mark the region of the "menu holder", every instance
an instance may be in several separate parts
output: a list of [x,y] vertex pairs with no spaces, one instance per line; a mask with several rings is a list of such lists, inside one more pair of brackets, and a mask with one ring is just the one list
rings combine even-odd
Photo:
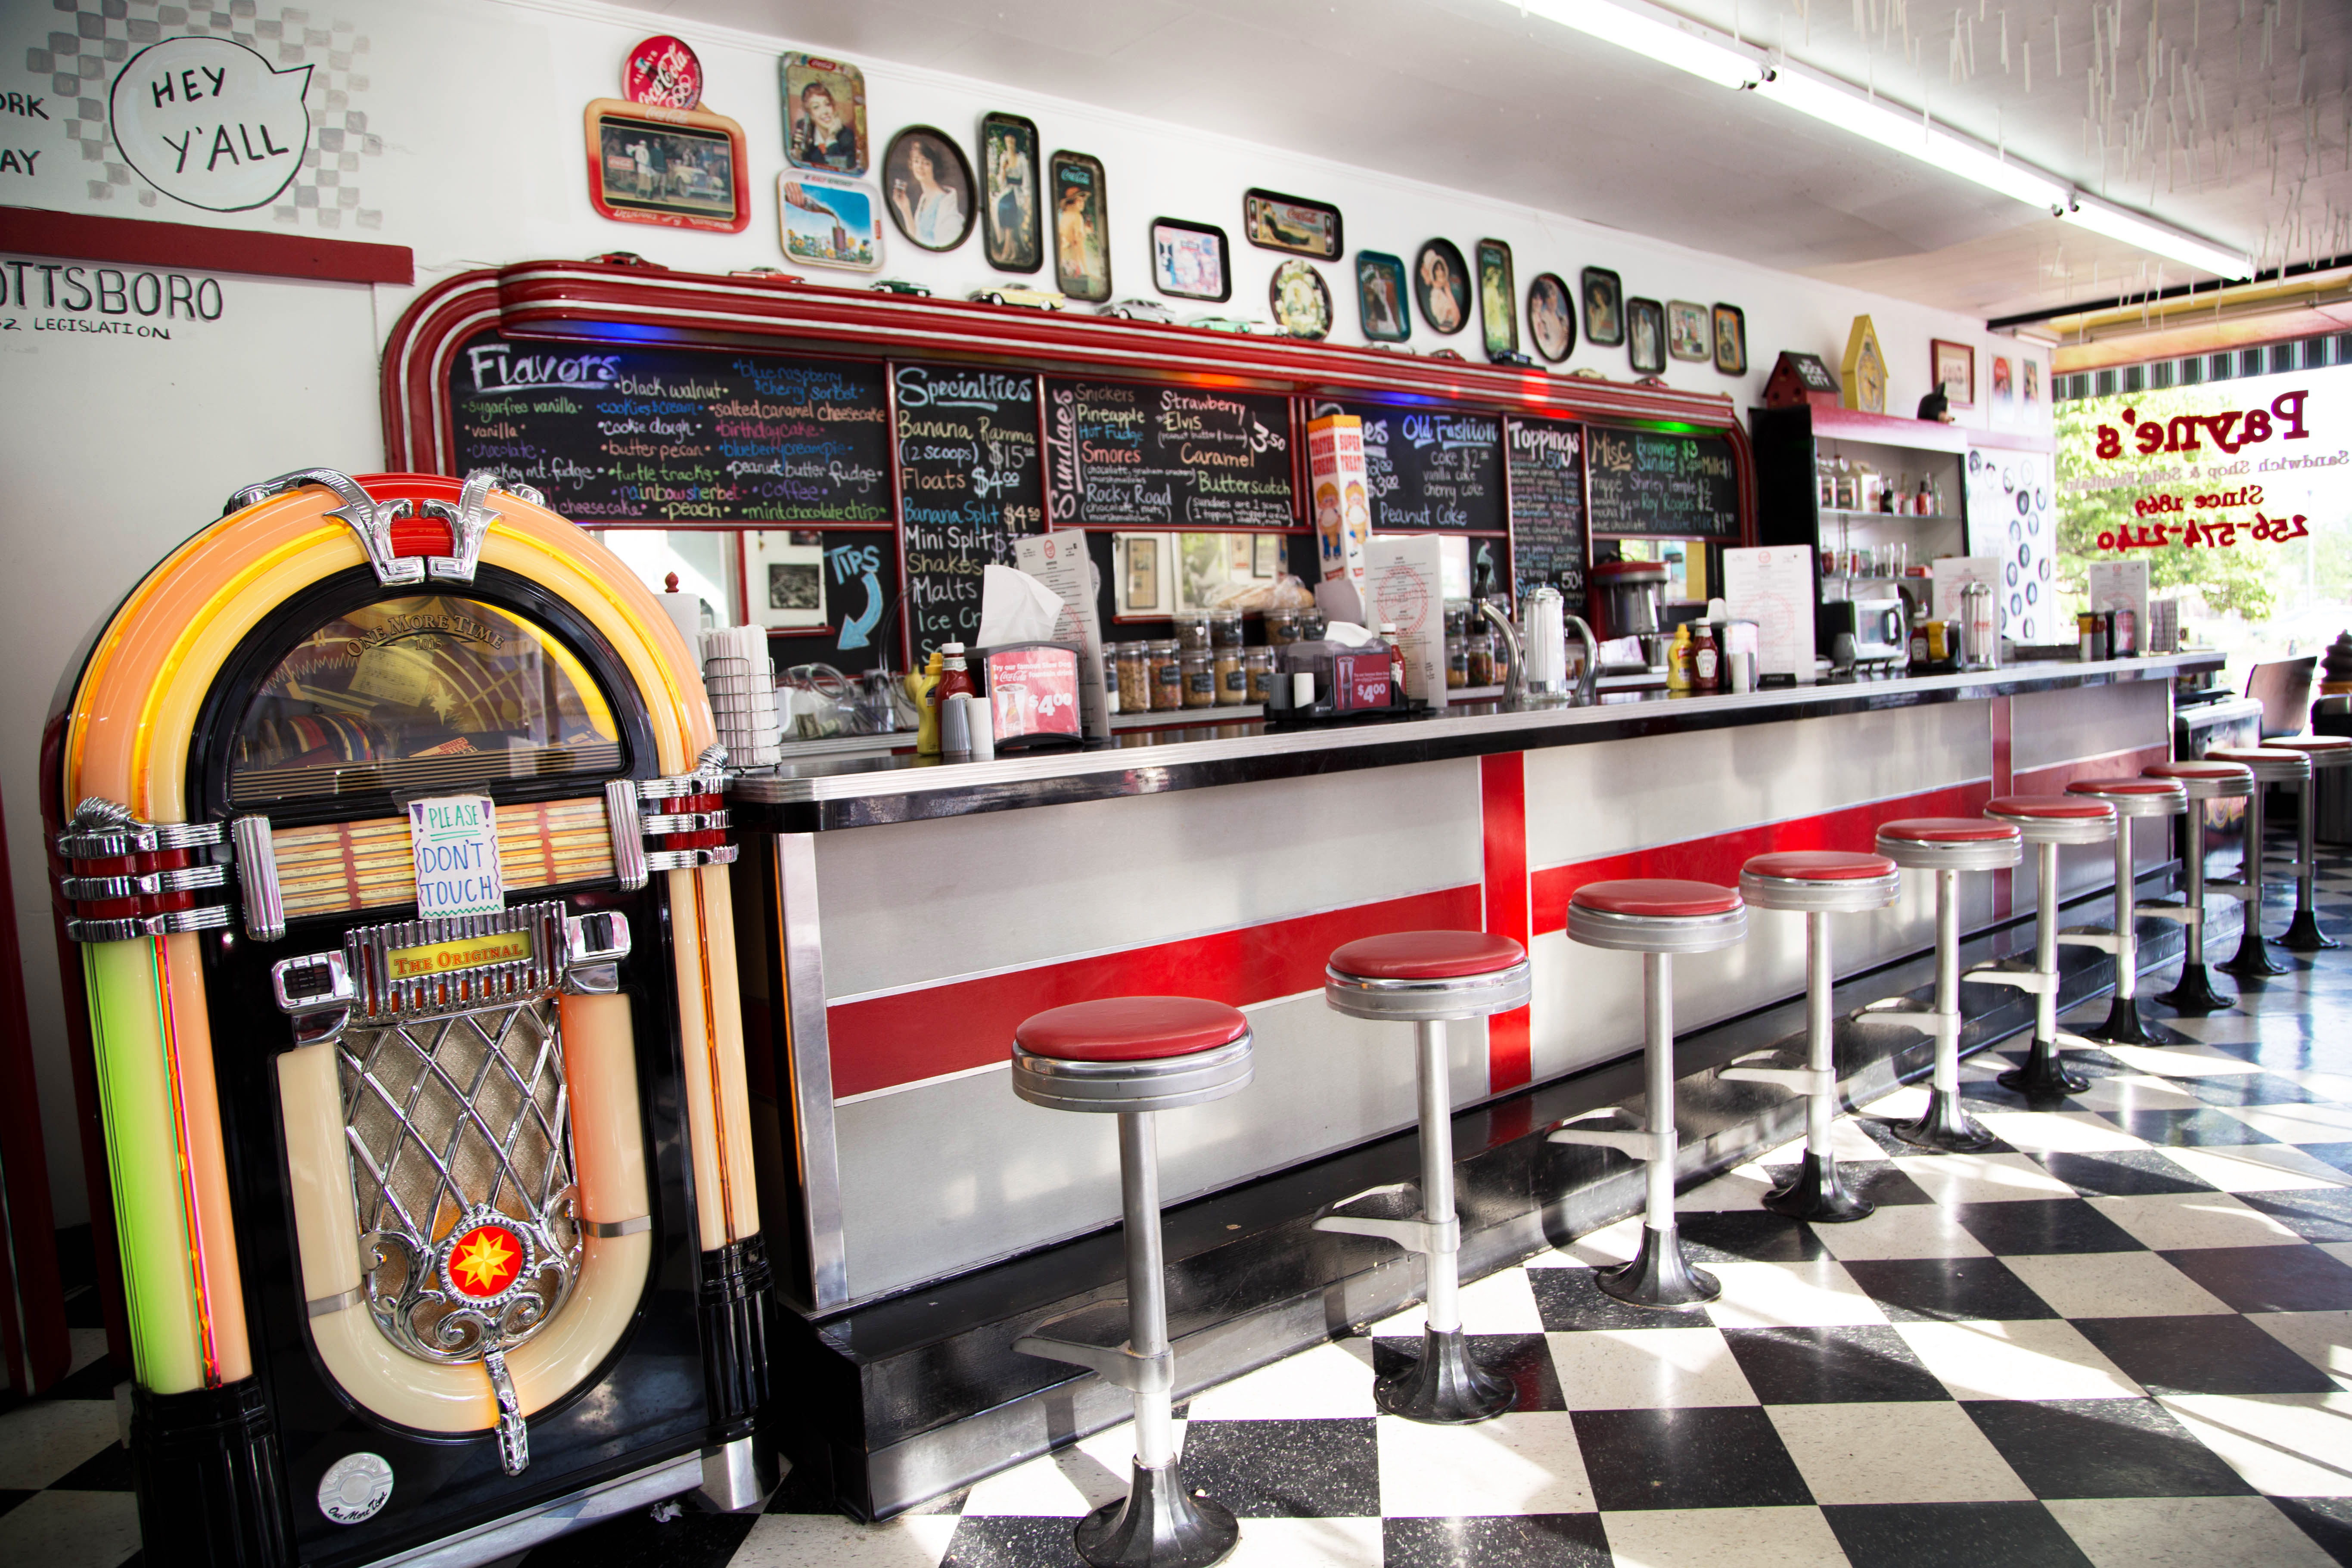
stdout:
[[1081,744],[1081,646],[1070,642],[1025,642],[982,649],[979,654],[993,723],[995,749],[1000,752],[1076,747]]

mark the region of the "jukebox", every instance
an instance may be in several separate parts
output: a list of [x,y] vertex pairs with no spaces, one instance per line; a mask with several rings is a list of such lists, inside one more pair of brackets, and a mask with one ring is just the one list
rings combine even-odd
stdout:
[[767,1393],[766,1271],[751,1158],[718,752],[707,698],[676,629],[625,567],[520,484],[309,470],[249,489],[138,584],[68,672],[46,741],[44,779],[64,932],[75,946],[101,1109],[135,1370],[131,1434],[150,1562],[465,1564],[509,1554],[576,1523],[684,1494],[722,1510],[758,1507],[775,1479],[757,1419]]

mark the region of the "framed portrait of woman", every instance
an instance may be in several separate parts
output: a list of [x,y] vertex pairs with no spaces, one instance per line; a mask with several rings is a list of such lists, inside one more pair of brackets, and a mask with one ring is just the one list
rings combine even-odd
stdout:
[[1490,359],[1518,353],[1519,344],[1515,274],[1512,252],[1507,243],[1493,239],[1481,239],[1476,246],[1479,309],[1485,351]]
[[1406,268],[1401,258],[1390,253],[1359,251],[1356,270],[1361,333],[1370,341],[1390,342],[1409,341],[1411,334],[1411,309]]
[[862,72],[856,66],[789,51],[781,58],[780,72],[786,131],[786,154],[793,166],[855,177],[866,174],[869,163],[866,93]]
[[1417,255],[1413,279],[1414,296],[1424,321],[1441,336],[1460,332],[1470,320],[1472,301],[1470,275],[1460,250],[1451,242],[1443,238],[1427,241]]
[[1062,293],[1080,301],[1099,302],[1111,297],[1111,275],[1108,247],[1107,184],[1101,161],[1088,154],[1057,151],[1050,160],[1048,187],[1050,195],[1057,287]]
[[1625,302],[1624,315],[1631,366],[1637,374],[1662,374],[1667,361],[1667,328],[1664,308],[1658,300],[1637,298]]
[[884,160],[882,184],[887,208],[898,229],[908,241],[925,249],[940,253],[956,248],[969,237],[976,216],[975,184],[970,164],[960,147],[943,131],[918,124],[902,129],[892,139]]
[[1529,338],[1537,353],[1548,363],[1557,363],[1565,360],[1574,349],[1577,336],[1575,303],[1567,285],[1556,274],[1545,272],[1531,281],[1528,293],[1527,307]]
[[1705,361],[1712,357],[1707,308],[1693,301],[1675,300],[1667,303],[1669,352],[1675,360]]
[[1712,311],[1715,364],[1719,373],[1728,375],[1745,375],[1748,367],[1744,313],[1739,307],[1717,302]]
[[1617,273],[1610,269],[1589,268],[1583,269],[1580,278],[1585,320],[1585,338],[1593,346],[1611,347],[1622,345],[1626,339],[1622,280]]
[[1042,267],[1044,253],[1040,188],[1039,142],[1036,126],[1024,117],[992,111],[982,117],[980,140],[982,195],[981,219],[986,259],[993,267],[1009,272],[1035,272]]

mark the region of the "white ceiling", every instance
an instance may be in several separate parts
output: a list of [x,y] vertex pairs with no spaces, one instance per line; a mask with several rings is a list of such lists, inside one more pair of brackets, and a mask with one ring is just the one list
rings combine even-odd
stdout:
[[[1746,93],[1728,90],[1491,0],[623,0],[647,12],[791,38],[828,52],[923,66],[1272,143],[1988,318],[2033,311],[2191,279],[2188,272]],[[1875,89],[2077,184],[2274,264],[2352,251],[2352,4],[2345,0],[1674,0],[1680,13]]]

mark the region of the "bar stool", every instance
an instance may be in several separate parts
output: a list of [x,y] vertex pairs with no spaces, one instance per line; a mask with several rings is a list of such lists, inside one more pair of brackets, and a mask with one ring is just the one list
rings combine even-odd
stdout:
[[1455,1203],[1446,1024],[1526,1006],[1532,988],[1526,950],[1510,938],[1474,931],[1430,931],[1391,933],[1346,943],[1332,953],[1327,967],[1325,996],[1329,1006],[1349,1016],[1415,1025],[1422,1173],[1418,1221],[1341,1213],[1360,1201],[1410,1193],[1409,1183],[1375,1187],[1333,1205],[1313,1223],[1318,1230],[1373,1236],[1424,1256],[1426,1320],[1422,1357],[1414,1364],[1375,1383],[1375,1405],[1385,1413],[1433,1424],[1465,1424],[1498,1416],[1516,1401],[1516,1387],[1508,1379],[1482,1368],[1469,1357],[1461,1322],[1458,1292],[1459,1220]]
[[1610,950],[1639,952],[1643,957],[1646,1095],[1643,1131],[1563,1126],[1549,1133],[1549,1142],[1615,1148],[1647,1163],[1645,1224],[1640,1252],[1630,1263],[1601,1272],[1595,1283],[1604,1293],[1632,1305],[1668,1310],[1698,1307],[1721,1296],[1717,1279],[1689,1264],[1681,1248],[1675,1214],[1677,1134],[1675,1126],[1672,979],[1672,955],[1719,950],[1738,943],[1746,936],[1747,909],[1738,890],[1706,882],[1644,879],[1590,883],[1572,893],[1566,934],[1579,943]]
[[[1016,1352],[1087,1367],[1134,1396],[1136,1442],[1130,1493],[1087,1516],[1075,1529],[1077,1553],[1096,1568],[1207,1568],[1232,1552],[1239,1533],[1232,1512],[1185,1486],[1174,1448],[1171,1410],[1173,1360],[1168,1339],[1153,1114],[1223,1098],[1248,1085],[1253,1075],[1252,1038],[1246,1016],[1230,1006],[1182,996],[1102,998],[1040,1012],[1018,1025],[1012,1057],[1012,1087],[1022,1099],[1046,1109],[1118,1114],[1126,1251],[1125,1344],[1106,1343],[1123,1303],[1107,1300],[1047,1322],[1013,1344]],[[1058,1328],[1085,1335],[1071,1340],[1045,1332]]]
[[2211,889],[2242,900],[2245,908],[2239,952],[2219,967],[2240,977],[2278,976],[2290,973],[2292,966],[2272,956],[2260,927],[2265,875],[2263,841],[2265,797],[2269,785],[2287,783],[2307,790],[2312,775],[2313,759],[2304,752],[2267,746],[2214,749],[2207,753],[2209,760],[2232,762],[2251,768],[2255,784],[2248,798],[2240,874],[2235,879],[2210,883]]
[[2139,778],[2076,781],[2066,785],[2066,793],[2107,801],[2118,813],[2115,844],[2115,927],[2110,932],[2092,930],[2060,932],[2061,943],[2088,946],[2111,953],[2115,959],[2115,992],[2108,1016],[2100,1026],[2084,1032],[2088,1038],[2116,1044],[2147,1046],[2181,1044],[2179,1036],[2148,1026],[2139,1014],[2137,997],[2137,921],[2144,910],[2137,900],[2131,825],[2138,817],[2168,817],[2187,811],[2187,792],[2177,780]]
[[[1876,847],[1904,868],[1934,871],[1937,879],[1937,975],[1932,1010],[1927,1016],[1936,1042],[1928,1106],[1917,1121],[1895,1128],[1896,1135],[1913,1146],[1946,1152],[1971,1152],[1993,1143],[1995,1136],[1974,1119],[1960,1100],[1958,1045],[1963,1024],[1959,1003],[1960,927],[1956,881],[1959,873],[2013,868],[2022,858],[2022,836],[2013,824],[1983,818],[1917,818],[1886,822],[1877,829]],[[1866,1008],[1864,1018],[1906,1016],[1898,1011]]]
[[2207,759],[2156,763],[2143,770],[2144,777],[2172,780],[2182,784],[2187,797],[2183,902],[2150,905],[2145,912],[2183,924],[2186,949],[2180,975],[2174,988],[2154,998],[2179,1013],[2208,1014],[2228,1008],[2232,1003],[2213,990],[2202,947],[2206,901],[2205,805],[2210,800],[2245,797],[2254,790],[2252,771],[2241,764]]
[[2299,790],[2298,840],[2296,857],[2277,868],[2294,870],[2297,884],[2297,907],[2288,931],[2278,940],[2278,945],[2296,952],[2333,950],[2342,945],[2320,931],[2315,918],[2315,825],[2319,773],[2352,766],[2352,739],[2336,736],[2297,736],[2269,741],[2264,745],[2273,749],[2298,751],[2309,757],[2314,775]]
[[[2032,970],[2023,971],[1984,965],[1969,972],[1968,978],[1975,983],[2009,984],[2035,994],[2036,1022],[2031,1055],[2025,1067],[1999,1075],[1998,1083],[2029,1096],[2054,1096],[2083,1092],[2088,1081],[2065,1068],[2058,1053],[2061,1038],[2056,1025],[2059,978],[2057,962],[2060,845],[2105,843],[2114,837],[2117,818],[2115,807],[2106,801],[2061,795],[1995,797],[1985,805],[1987,817],[2016,826],[2025,842],[2036,847],[2037,889],[2036,954]],[[2078,1037],[2065,1037],[2069,1043],[2088,1045]]]
[[1761,1201],[1765,1208],[1790,1217],[1818,1222],[1845,1222],[1866,1218],[1875,1206],[1844,1189],[1834,1158],[1831,1131],[1839,1109],[1832,1007],[1833,977],[1829,915],[1882,909],[1898,895],[1900,876],[1896,862],[1882,854],[1836,851],[1765,853],[1747,860],[1740,874],[1741,897],[1754,908],[1801,912],[1806,916],[1808,1065],[1801,1069],[1745,1066],[1746,1058],[1718,1074],[1724,1079],[1773,1083],[1807,1097],[1807,1147],[1797,1173]]

